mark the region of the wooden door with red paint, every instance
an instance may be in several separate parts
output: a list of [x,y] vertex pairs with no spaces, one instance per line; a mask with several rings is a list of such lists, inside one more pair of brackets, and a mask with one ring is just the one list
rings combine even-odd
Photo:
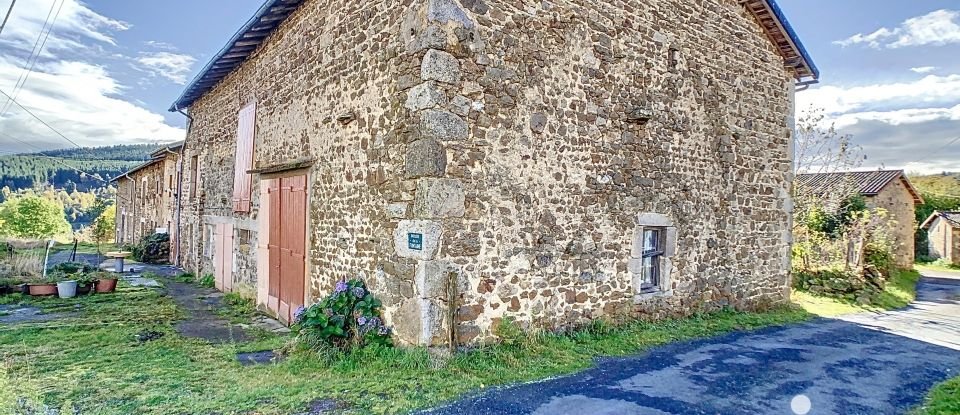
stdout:
[[268,245],[270,268],[268,291],[268,305],[283,321],[292,322],[295,311],[304,303],[305,292],[306,240],[306,176],[300,175],[267,181],[270,207],[270,237]]

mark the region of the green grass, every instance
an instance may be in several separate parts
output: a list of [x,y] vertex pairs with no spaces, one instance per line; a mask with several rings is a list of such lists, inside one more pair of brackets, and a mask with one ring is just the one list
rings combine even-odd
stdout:
[[[0,328],[0,360],[5,370],[0,373],[0,413],[9,413],[20,397],[35,404],[92,414],[181,414],[237,413],[282,414],[300,412],[314,399],[335,399],[348,404],[352,413],[400,413],[450,400],[467,392],[505,383],[525,381],[574,372],[590,367],[595,356],[631,354],[660,344],[807,320],[811,315],[797,308],[782,308],[763,313],[722,312],[654,323],[635,322],[616,328],[598,325],[567,335],[547,334],[525,337],[509,345],[490,346],[458,354],[446,360],[431,357],[425,349],[371,349],[355,352],[331,363],[308,351],[294,351],[280,364],[242,368],[233,358],[237,352],[281,348],[290,338],[255,329],[253,342],[217,345],[178,336],[172,325],[183,315],[170,299],[154,291],[125,287],[115,295],[70,300],[29,300],[47,310],[67,310],[74,301],[83,305],[72,320]],[[159,340],[139,344],[134,335],[148,329],[165,333]],[[248,306],[227,298],[228,309],[235,308],[246,314]]]
[[807,312],[820,316],[829,317],[867,311],[878,311],[891,310],[905,307],[916,298],[916,285],[921,275],[916,271],[910,270],[908,271],[898,271],[893,273],[884,290],[874,300],[872,304],[864,305],[855,302],[829,297],[819,296],[799,290],[793,290],[791,297],[792,301],[800,306]]
[[930,391],[922,405],[913,412],[916,415],[953,415],[960,414],[960,377],[955,377],[936,386]]
[[937,271],[954,272],[960,272],[960,266],[951,264],[947,264],[940,262],[930,262],[926,263],[917,263],[916,268],[921,270],[925,269]]

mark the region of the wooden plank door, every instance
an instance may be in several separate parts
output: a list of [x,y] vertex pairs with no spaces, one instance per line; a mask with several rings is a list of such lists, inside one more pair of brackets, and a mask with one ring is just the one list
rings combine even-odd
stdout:
[[233,272],[234,238],[234,227],[230,224],[224,224],[224,229],[222,235],[222,241],[221,245],[224,247],[223,266],[224,271],[223,282],[223,291],[226,292],[232,291],[233,283]]
[[215,283],[215,289],[223,291],[223,286],[224,272],[223,265],[224,247],[222,241],[223,224],[214,224],[213,241],[214,255],[213,260]]
[[269,266],[268,289],[268,308],[279,315],[281,263],[280,247],[281,231],[279,224],[281,223],[281,202],[280,179],[271,179],[263,182],[263,185],[267,187],[269,210],[269,220],[268,250]]
[[215,285],[217,289],[225,292],[232,289],[233,281],[232,269],[233,261],[233,226],[230,224],[216,224],[214,228],[214,261]]
[[280,179],[280,231],[279,248],[281,261],[279,303],[278,315],[288,322],[293,320],[293,315],[298,307],[303,306],[305,287],[305,250],[306,228],[306,176],[295,176]]

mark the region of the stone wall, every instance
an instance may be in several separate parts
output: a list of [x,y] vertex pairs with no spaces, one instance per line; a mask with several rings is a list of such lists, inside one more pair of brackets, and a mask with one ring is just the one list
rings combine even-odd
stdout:
[[123,244],[135,244],[144,237],[154,233],[157,228],[164,228],[168,230],[174,227],[173,218],[175,204],[177,155],[165,155],[160,161],[117,179],[117,199],[116,242]]
[[[337,279],[361,274],[384,301],[387,319],[403,343],[443,344],[450,335],[452,316],[459,342],[491,341],[497,324],[509,317],[530,328],[564,329],[598,318],[662,318],[728,306],[749,309],[785,302],[788,298],[790,153],[791,75],[753,17],[734,0],[711,0],[695,6],[680,0],[595,2],[582,0],[531,4],[502,1],[423,0],[392,4],[386,2],[306,1],[248,61],[192,106],[186,160],[196,154],[202,162],[197,182],[202,192],[188,203],[187,224],[226,221],[244,226],[256,241],[259,201],[256,176],[252,213],[235,215],[229,207],[238,110],[249,102],[258,102],[255,165],[263,167],[306,158],[318,159],[309,170],[308,303],[329,292]],[[646,218],[654,218],[672,234],[668,283],[653,294],[639,294],[635,269],[637,234]],[[192,251],[184,265],[208,271],[200,232],[182,243]],[[247,266],[234,280],[255,280]]]
[[915,216],[915,202],[912,194],[902,180],[893,180],[875,196],[867,197],[867,205],[871,208],[883,208],[889,213],[890,219],[896,222],[894,237],[895,247],[894,252],[897,266],[904,268],[910,268],[914,265],[915,249],[915,233],[918,227]]

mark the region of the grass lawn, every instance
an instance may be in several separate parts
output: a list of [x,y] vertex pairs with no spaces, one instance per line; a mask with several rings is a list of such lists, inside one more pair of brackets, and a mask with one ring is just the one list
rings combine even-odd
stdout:
[[935,386],[928,395],[924,403],[918,409],[914,411],[915,415],[953,415],[960,414],[960,378],[959,376]]
[[[331,363],[305,351],[293,352],[280,364],[243,367],[234,359],[237,352],[280,348],[291,339],[263,331],[250,343],[215,345],[178,336],[172,326],[183,314],[169,298],[152,291],[125,287],[116,294],[95,296],[77,300],[46,299],[34,303],[47,310],[74,310],[77,303],[82,305],[72,320],[0,327],[0,360],[3,370],[0,380],[0,413],[14,412],[19,399],[25,398],[34,406],[46,405],[66,413],[127,414],[181,414],[237,413],[282,414],[304,411],[314,399],[336,399],[354,413],[399,413],[440,403],[472,390],[511,382],[528,381],[590,368],[594,356],[631,354],[664,343],[808,320],[811,315],[797,308],[785,308],[763,313],[722,312],[654,323],[637,322],[618,328],[599,326],[567,335],[542,334],[507,345],[492,346],[458,354],[446,360],[433,358],[423,349],[366,349]],[[146,329],[165,333],[161,338],[140,344],[135,336]],[[242,305],[234,307],[233,317],[242,318],[247,312]]]
[[937,271],[956,272],[960,272],[960,266],[954,265],[947,265],[934,262],[929,263],[917,263],[916,268],[920,270],[924,270],[924,269]]
[[794,290],[791,295],[792,301],[802,307],[805,311],[819,316],[828,317],[867,311],[879,311],[903,308],[916,298],[916,285],[921,275],[916,271],[910,270],[895,272],[887,283],[885,289],[874,303],[870,305],[862,305],[855,302],[830,297],[818,296],[804,291]]

